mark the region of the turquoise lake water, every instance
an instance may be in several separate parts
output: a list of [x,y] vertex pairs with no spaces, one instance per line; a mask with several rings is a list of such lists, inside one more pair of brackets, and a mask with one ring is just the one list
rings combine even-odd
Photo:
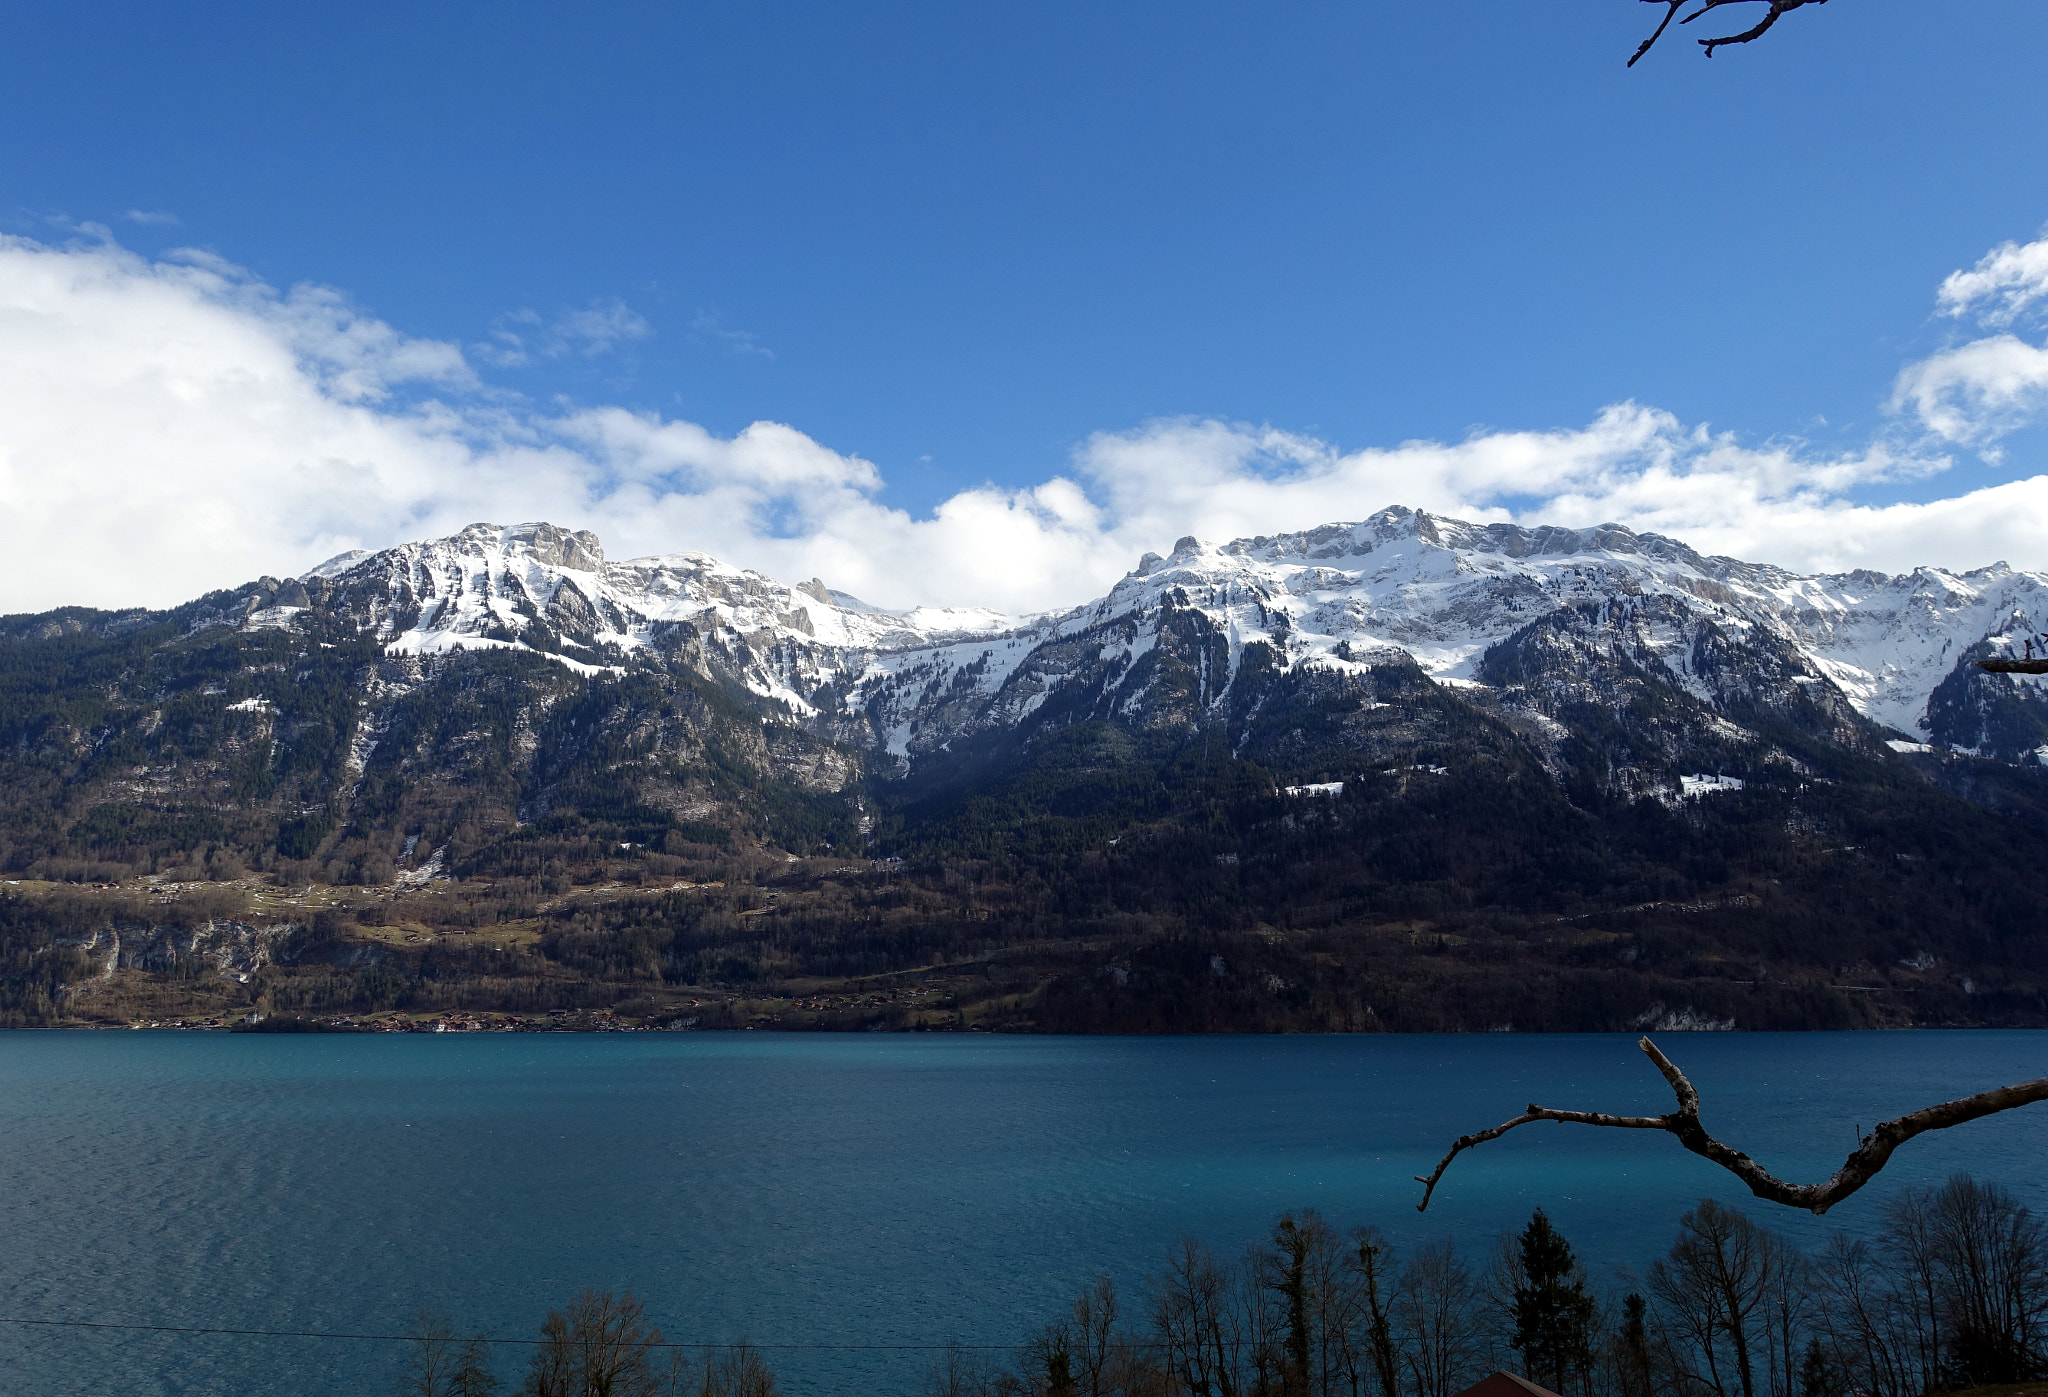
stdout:
[[[1596,1269],[1645,1264],[1668,1245],[1679,1212],[1704,1195],[1738,1203],[1803,1242],[1870,1227],[1886,1195],[1964,1169],[2006,1184],[2037,1211],[2048,1204],[2048,1107],[2036,1107],[1909,1143],[1876,1184],[1823,1220],[1764,1206],[1666,1136],[1535,1125],[1459,1159],[1426,1216],[1413,1211],[1423,1174],[1457,1134],[1511,1117],[1527,1102],[1650,1114],[1670,1109],[1670,1092],[1626,1036],[1027,1038],[728,1034],[283,1036],[86,1032],[0,1034],[0,1318],[335,1332],[395,1332],[422,1303],[496,1335],[530,1337],[546,1308],[586,1285],[636,1290],[671,1338],[788,1344],[1015,1343],[1101,1272],[1137,1287],[1183,1231],[1234,1254],[1287,1208],[1314,1207],[1342,1226],[1370,1221],[1403,1243],[1449,1234],[1475,1257],[1540,1204]],[[2048,1033],[1670,1035],[1660,1042],[1703,1091],[1708,1127],[1787,1177],[1822,1178],[1853,1145],[1855,1126],[1994,1084],[2048,1074]],[[384,1394],[398,1361],[392,1344],[0,1326],[0,1394]],[[769,1355],[791,1396],[914,1392],[928,1356],[806,1349]],[[505,1349],[499,1371],[515,1387],[525,1355]]]

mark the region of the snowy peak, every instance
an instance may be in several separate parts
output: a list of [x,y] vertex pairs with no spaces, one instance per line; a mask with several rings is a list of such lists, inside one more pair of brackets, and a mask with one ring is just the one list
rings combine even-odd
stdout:
[[[1867,717],[1910,734],[1928,732],[1929,697],[1971,657],[2009,649],[2019,653],[2026,638],[2048,625],[2048,578],[1997,565],[1960,574],[1926,567],[1896,577],[1867,572],[1808,578],[1788,577],[1753,606],[1761,620],[1789,634]],[[2040,681],[2016,678],[2010,682],[2031,691]]]
[[[1999,564],[1961,573],[1926,567],[1896,577],[1867,571],[1815,576],[1698,552],[1679,541],[1613,524],[1584,529],[1466,521],[1395,506],[1358,521],[1217,543],[1183,536],[1166,556],[1149,552],[1099,600],[1024,620],[977,608],[882,609],[813,578],[793,586],[696,552],[608,561],[598,536],[545,523],[472,525],[449,537],[330,560],[300,580],[398,656],[498,647],[536,651],[577,669],[685,664],[899,755],[1037,711],[1079,672],[1117,666],[1126,686],[1150,682],[1144,656],[1197,620],[1215,645],[1199,662],[1206,702],[1219,703],[1248,657],[1279,673],[1307,668],[1357,674],[1377,656],[1400,651],[1442,684],[1479,683],[1487,653],[1538,620],[1571,608],[1606,608],[1659,598],[1658,625],[1639,629],[1641,656],[1687,676],[1702,627],[1741,643],[1767,634],[1795,651],[1808,678],[1835,685],[1864,717],[1909,735],[1931,734],[1930,701],[1973,655],[2020,647],[2048,627],[2048,579]],[[283,592],[245,625],[292,624]],[[1122,701],[1133,712],[1147,701],[1134,687]],[[1084,638],[1093,658],[1076,670]]]
[[1717,606],[1733,599],[1721,568],[1682,545],[1615,526],[1586,531],[1473,524],[1394,507],[1363,521],[1213,545],[1184,538],[1167,559],[1149,555],[1112,590],[1103,613],[1153,608],[1169,598],[1204,612],[1237,644],[1266,643],[1283,668],[1302,663],[1342,666],[1359,652],[1403,649],[1439,679],[1468,679],[1484,650],[1556,607],[1652,591],[1676,593]]
[[539,522],[504,527],[480,522],[448,537],[333,560],[305,576],[334,584],[395,653],[419,654],[493,645],[537,650],[592,661],[617,661],[660,640],[666,631],[685,624],[704,634],[726,631],[765,647],[796,638],[836,649],[914,646],[944,635],[1002,629],[1010,619],[988,611],[923,609],[894,613],[833,591],[817,578],[794,588],[702,554],[686,553],[608,562],[598,536]]
[[1260,640],[1272,646],[1281,663],[1341,666],[1361,650],[1403,649],[1438,680],[1470,681],[1484,652],[1555,609],[1650,595],[1674,598],[1699,617],[1737,634],[1761,626],[1789,641],[1868,718],[1906,732],[1925,732],[1930,695],[1978,647],[2019,649],[2026,635],[2048,629],[2048,579],[1997,564],[1960,574],[1927,567],[1897,577],[1868,571],[1806,577],[1767,565],[1701,554],[1681,542],[1612,524],[1585,529],[1471,523],[1395,506],[1361,521],[1214,545],[1186,537],[1166,559],[1149,553],[1093,614],[1153,608],[1170,594],[1205,613],[1240,642]]

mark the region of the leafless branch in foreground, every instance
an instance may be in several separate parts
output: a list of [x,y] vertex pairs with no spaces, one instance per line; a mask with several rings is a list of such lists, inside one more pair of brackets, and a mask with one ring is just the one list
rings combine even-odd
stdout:
[[[1766,3],[1769,7],[1768,13],[1755,25],[1742,33],[1698,41],[1707,57],[1711,57],[1716,49],[1723,46],[1748,43],[1760,37],[1771,28],[1784,13],[1810,3],[1826,3],[1826,0],[1699,0],[1699,8],[1679,22],[1686,25],[1712,10],[1728,4],[1747,3]],[[1627,63],[1630,68],[1647,53],[1667,29],[1681,8],[1692,0],[1645,0],[1645,3],[1659,3],[1667,5],[1667,13],[1653,34],[1641,43]]]
[[1898,1145],[1924,1132],[1948,1127],[2048,1098],[2048,1076],[1928,1107],[1877,1125],[1828,1181],[1818,1184],[1791,1184],[1775,1177],[1748,1156],[1713,1139],[1699,1122],[1699,1094],[1683,1073],[1645,1036],[1638,1045],[1660,1070],[1677,1095],[1677,1110],[1661,1116],[1623,1116],[1554,1109],[1530,1104],[1524,1114],[1498,1126],[1458,1138],[1430,1176],[1415,1176],[1426,1187],[1418,1211],[1426,1210],[1435,1187],[1458,1154],[1536,1120],[1672,1133],[1689,1150],[1736,1174],[1758,1198],[1821,1214],[1868,1183],[1882,1168]]

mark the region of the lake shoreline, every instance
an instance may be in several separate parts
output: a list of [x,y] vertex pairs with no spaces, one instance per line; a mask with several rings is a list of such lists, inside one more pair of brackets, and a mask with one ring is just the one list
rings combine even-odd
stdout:
[[160,1032],[205,1034],[346,1035],[379,1034],[503,1034],[606,1035],[635,1034],[728,1036],[753,1032],[834,1038],[947,1036],[962,1037],[1124,1039],[1199,1038],[1232,1039],[1280,1038],[1405,1039],[1436,1037],[1512,1037],[1546,1039],[1594,1036],[1754,1036],[1776,1034],[1908,1034],[2048,1032],[2029,1025],[1871,1025],[1854,1028],[1744,1028],[1732,1025],[1635,1027],[1606,1030],[1564,1029],[1266,1029],[1081,1031],[952,1024],[851,1027],[776,1022],[718,1025],[615,1021],[594,1013],[586,1023],[478,1015],[463,1018],[362,1016],[338,1021],[301,1020],[298,1027],[269,1027],[269,1021],[135,1022],[88,1021],[0,1028],[0,1034]]

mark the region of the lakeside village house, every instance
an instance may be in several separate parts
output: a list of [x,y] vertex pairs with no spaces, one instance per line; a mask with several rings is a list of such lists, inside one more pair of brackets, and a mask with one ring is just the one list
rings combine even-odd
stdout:
[[1495,1372],[1474,1385],[1462,1391],[1455,1397],[1559,1397],[1552,1391],[1524,1378],[1504,1372]]

